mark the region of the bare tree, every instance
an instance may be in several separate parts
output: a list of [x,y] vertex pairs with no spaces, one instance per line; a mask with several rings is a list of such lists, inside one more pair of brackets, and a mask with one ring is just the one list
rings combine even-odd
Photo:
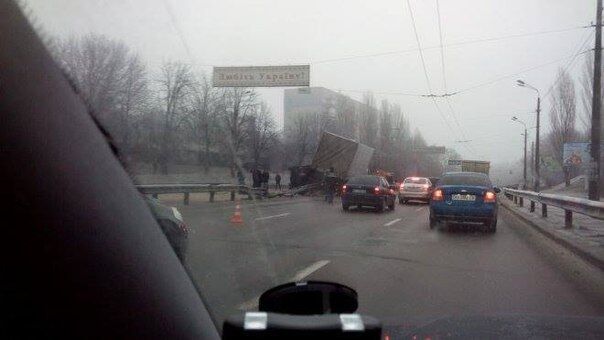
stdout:
[[374,97],[372,93],[369,92],[364,94],[363,98],[363,102],[360,108],[358,117],[359,121],[358,125],[359,135],[359,139],[362,143],[372,147],[376,146],[376,142],[378,130],[378,125],[377,110]]
[[336,133],[349,138],[356,138],[357,127],[356,110],[355,106],[353,102],[349,97],[342,95],[338,95],[336,98],[334,107],[335,113],[335,127]]
[[223,122],[226,132],[224,143],[227,147],[227,151],[230,156],[230,166],[231,176],[234,177],[236,169],[241,167],[241,162],[243,147],[247,137],[246,125],[249,121],[250,116],[254,113],[258,104],[258,96],[255,91],[245,88],[231,88],[223,90],[221,98],[221,114],[223,118]]
[[123,150],[128,151],[131,143],[132,119],[134,115],[140,114],[147,100],[148,93],[145,67],[140,58],[135,54],[122,42],[110,39],[102,35],[90,34],[80,37],[73,37],[63,40],[57,39],[53,45],[53,52],[58,62],[74,82],[80,93],[101,123],[105,126]]
[[563,144],[574,140],[578,134],[576,130],[576,100],[574,83],[572,79],[565,70],[560,69],[557,83],[552,91],[552,105],[550,111],[550,117],[552,139],[553,155],[560,165],[562,165],[562,154]]
[[200,81],[196,82],[193,88],[192,97],[192,125],[194,138],[199,147],[198,156],[198,162],[203,165],[204,171],[208,173],[211,159],[210,154],[210,150],[215,141],[214,130],[216,126],[215,116],[215,112],[216,93],[206,77],[202,76]]
[[166,62],[161,66],[160,75],[158,82],[160,99],[163,107],[163,121],[161,127],[161,143],[159,152],[157,156],[156,162],[160,167],[162,173],[167,174],[168,170],[168,166],[173,156],[178,150],[176,142],[178,137],[177,130],[181,128],[186,118],[187,108],[185,107],[193,85],[193,79],[192,74],[188,65],[177,62]]
[[304,114],[297,116],[291,128],[286,131],[286,151],[294,165],[302,165],[305,161],[308,155],[316,149],[320,132],[320,120],[318,115],[308,114]]
[[[278,136],[276,129],[276,125],[269,109],[266,103],[262,102],[259,109],[250,117],[249,136],[248,146],[250,151],[250,155],[255,168],[260,165],[262,157],[266,155],[272,145],[277,142]],[[268,163],[263,165],[268,166]]]
[[118,94],[117,101],[118,107],[116,120],[120,124],[115,129],[121,139],[121,146],[125,153],[130,153],[132,134],[135,129],[133,125],[142,115],[148,108],[149,94],[146,71],[145,67],[138,55],[131,55],[128,59],[121,82],[122,91]]

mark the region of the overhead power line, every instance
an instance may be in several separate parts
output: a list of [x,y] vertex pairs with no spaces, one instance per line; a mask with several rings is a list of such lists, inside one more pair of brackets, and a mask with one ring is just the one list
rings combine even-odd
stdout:
[[[575,53],[574,55],[568,62],[563,69],[563,72],[567,72],[569,68],[573,65],[578,56],[580,51],[584,50],[584,49],[591,39],[595,33],[596,32],[592,31],[587,34],[587,35],[584,41],[577,46],[579,47],[575,49]],[[544,101],[552,92],[552,91],[559,81],[560,81],[562,73],[559,73],[556,78],[554,82],[550,87],[543,97]]]
[[564,57],[544,63],[509,74],[497,77],[490,80],[473,85],[459,90],[452,94],[458,94],[466,92],[482,87],[487,86],[500,81],[506,79],[537,69],[554,64],[567,59],[586,53],[591,50],[585,50],[575,54],[568,55]]
[[[511,39],[525,37],[535,36],[565,32],[587,28],[588,26],[576,26],[568,28],[552,30],[532,32],[491,37],[455,42],[443,45],[443,48],[455,47],[467,45]],[[407,48],[409,49],[404,49],[389,51],[368,54],[354,55],[336,58],[315,60],[310,62],[312,64],[317,64],[330,63],[349,60],[384,56],[410,53],[417,52],[420,48]],[[440,43],[439,45],[428,46],[420,49],[423,51],[437,49],[441,48]]]
[[[418,33],[416,24],[415,19],[411,5],[409,0],[407,0],[407,8],[408,8],[415,37],[422,66],[425,78],[428,91],[430,95],[434,94],[433,93],[432,88],[429,77],[425,60]],[[445,123],[450,132],[455,135],[454,131],[449,122],[446,118],[444,114],[438,105],[434,96],[430,96],[431,99],[437,111],[441,118]],[[458,137],[454,136],[456,139],[460,139]]]
[[[453,106],[449,97],[454,94],[448,93],[447,79],[446,72],[446,66],[444,50],[443,38],[442,19],[441,17],[439,0],[436,0],[436,7],[438,23],[439,41],[441,61],[441,68],[443,81],[443,85],[445,93],[443,96],[449,109],[451,115],[459,130],[461,135],[464,140],[468,140],[467,135],[464,129],[460,123],[458,119],[458,115]],[[463,147],[467,149],[470,153],[475,154],[475,150],[469,148],[469,146],[464,144]]]

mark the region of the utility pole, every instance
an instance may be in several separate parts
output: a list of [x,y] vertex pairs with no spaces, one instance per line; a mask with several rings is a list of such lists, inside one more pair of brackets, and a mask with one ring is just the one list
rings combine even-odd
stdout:
[[536,122],[536,131],[535,154],[535,176],[534,191],[539,193],[540,181],[540,154],[539,150],[540,140],[539,141],[540,135],[540,96],[539,94],[537,99]]
[[[535,153],[534,150],[534,142],[535,141],[531,142],[531,156],[534,160]],[[534,177],[535,175],[534,166],[534,162],[532,162],[531,165],[531,177],[535,178]]]
[[601,57],[602,13],[602,0],[597,0],[597,8],[595,28],[594,72],[591,126],[591,142],[590,149],[591,157],[588,188],[588,199],[599,201],[600,195],[600,167],[601,113]]
[[527,177],[527,130],[525,127],[524,132],[524,155],[523,174],[523,185],[526,187],[522,189],[526,189]]
[[517,85],[521,87],[525,87],[534,90],[537,94],[536,122],[536,130],[534,162],[534,191],[538,192],[540,185],[540,139],[539,141],[540,135],[540,91],[536,88],[526,83],[522,80],[517,80]]

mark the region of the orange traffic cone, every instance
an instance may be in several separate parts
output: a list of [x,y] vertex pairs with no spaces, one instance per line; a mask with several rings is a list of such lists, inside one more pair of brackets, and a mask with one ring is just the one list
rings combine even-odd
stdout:
[[243,220],[241,214],[241,210],[240,205],[238,202],[236,205],[235,211],[233,215],[230,219],[230,222],[239,224],[243,223]]

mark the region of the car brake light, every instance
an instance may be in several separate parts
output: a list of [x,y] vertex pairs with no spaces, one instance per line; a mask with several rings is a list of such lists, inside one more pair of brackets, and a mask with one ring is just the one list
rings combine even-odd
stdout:
[[375,187],[374,190],[375,194],[378,194],[380,192],[380,188],[379,187]]
[[443,199],[443,194],[442,190],[438,189],[434,191],[432,195],[432,200],[437,201],[442,201]]
[[496,201],[496,194],[494,192],[488,191],[486,191],[484,197],[484,202],[491,202],[491,203]]
[[400,189],[403,190],[404,188],[404,184],[400,184]]
[[342,186],[342,191],[345,192],[346,192],[347,186],[345,185]]

